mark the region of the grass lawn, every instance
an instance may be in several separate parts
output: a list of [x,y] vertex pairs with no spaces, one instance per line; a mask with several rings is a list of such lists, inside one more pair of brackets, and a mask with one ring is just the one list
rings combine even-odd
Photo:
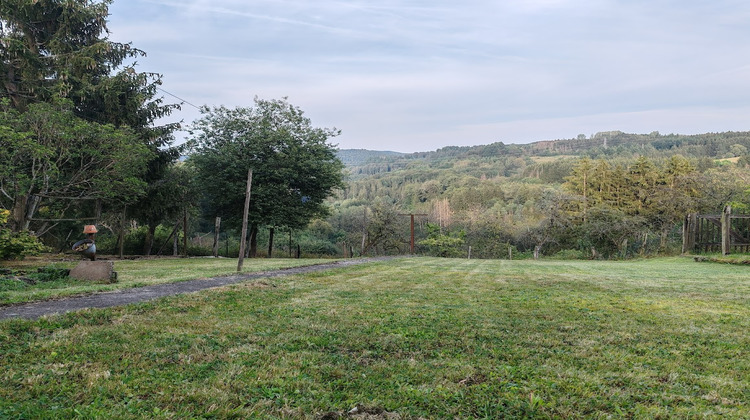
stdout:
[[[114,264],[115,270],[118,274],[118,282],[109,284],[95,283],[68,278],[31,284],[18,280],[0,276],[0,306],[9,304],[35,301],[89,293],[107,291],[165,283],[232,274],[236,273],[238,259],[190,258],[161,258],[157,259],[115,260]],[[336,260],[326,259],[245,259],[242,272],[257,272],[331,262]],[[51,264],[43,259],[30,259],[26,261],[5,263],[12,269],[26,269],[31,272],[41,266],[73,268],[78,262],[55,262]]]
[[0,418],[335,418],[358,406],[360,418],[490,418],[509,417],[678,418],[701,417],[746,418],[750,416],[750,270],[747,266],[697,263],[686,257],[619,262],[557,261],[497,261],[414,258],[394,260],[239,285],[120,308],[86,311],[32,321],[0,321]]

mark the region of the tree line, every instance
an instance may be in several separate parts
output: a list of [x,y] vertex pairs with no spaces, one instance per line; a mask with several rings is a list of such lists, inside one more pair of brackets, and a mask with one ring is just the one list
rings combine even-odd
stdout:
[[[243,174],[251,167],[255,172],[251,217],[251,245],[260,226],[301,229],[313,218],[327,214],[323,203],[333,189],[342,187],[342,165],[329,141],[339,130],[314,127],[301,110],[284,100],[254,100],[252,105],[233,109],[203,107],[201,118],[190,124],[191,138],[187,145],[174,145],[174,132],[182,127],[179,123],[156,124],[180,106],[166,103],[157,93],[163,76],[137,71],[135,59],[146,54],[133,46],[108,40],[106,22],[111,1],[69,0],[10,0],[0,3],[0,200],[2,235],[9,237],[1,246],[19,243],[28,245],[14,248],[3,257],[22,257],[25,253],[39,251],[39,238],[54,249],[64,249],[74,231],[76,236],[84,223],[99,223],[107,231],[120,234],[119,247],[125,247],[125,229],[144,232],[138,252],[152,254],[159,227],[199,216],[224,216],[225,227],[233,228],[242,217],[238,202],[244,201]],[[187,163],[177,160],[187,153]]]
[[[246,107],[202,107],[202,117],[184,127],[177,123],[159,123],[180,107],[158,96],[162,75],[138,72],[134,61],[146,53],[131,45],[112,42],[107,37],[108,0],[8,0],[0,3],[0,170],[0,235],[7,246],[0,256],[10,258],[41,250],[40,240],[52,250],[64,250],[85,223],[98,222],[102,248],[149,255],[164,249],[169,241],[183,235],[183,252],[217,253],[203,241],[218,226],[222,233],[224,255],[236,255],[248,169],[254,171],[250,210],[249,255],[256,255],[261,243],[274,255],[274,235],[283,232],[285,253],[295,247],[309,254],[339,256],[410,253],[411,218],[415,220],[417,253],[445,256],[467,256],[494,258],[552,255],[582,258],[617,258],[677,251],[681,219],[689,212],[718,212],[729,202],[738,210],[747,209],[750,132],[735,132],[694,135],[630,134],[617,131],[524,145],[497,143],[478,146],[454,146],[418,153],[339,151],[329,142],[339,134],[338,129],[316,127],[303,111],[286,100],[253,98]],[[174,132],[185,127],[191,132],[187,144],[175,145]]]
[[[633,157],[561,157],[538,160],[510,156],[440,159],[441,170],[428,161],[414,160],[408,168],[353,179],[332,203],[338,214],[329,220],[333,228],[344,231],[349,242],[367,235],[365,214],[369,208],[373,213],[370,219],[378,217],[374,207],[392,206],[394,214],[408,212],[429,214],[421,231],[422,251],[437,254],[467,255],[469,245],[473,248],[473,255],[482,258],[506,258],[513,255],[565,255],[580,258],[615,258],[679,252],[681,220],[689,213],[719,213],[727,203],[740,211],[747,210],[750,175],[744,158],[720,160],[673,154],[667,158]],[[405,228],[402,220],[392,217],[393,231],[400,235],[400,251],[405,249]],[[434,245],[444,240],[446,249],[437,252]]]

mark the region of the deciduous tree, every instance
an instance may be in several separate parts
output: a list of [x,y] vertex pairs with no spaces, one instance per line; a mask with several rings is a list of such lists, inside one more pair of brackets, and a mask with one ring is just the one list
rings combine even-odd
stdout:
[[132,201],[144,193],[145,184],[141,177],[152,154],[132,130],[94,123],[75,117],[70,101],[30,104],[24,114],[9,106],[7,99],[4,104],[0,104],[0,206],[12,210],[10,225],[14,231],[28,230],[44,199],[49,218],[59,218],[81,198],[109,200],[124,202]]
[[211,213],[236,226],[241,221],[244,204],[246,174],[249,168],[253,168],[253,182],[249,221],[252,226],[303,228],[313,217],[328,214],[324,201],[334,190],[343,186],[342,163],[336,156],[334,147],[328,143],[329,139],[339,134],[339,130],[314,127],[310,119],[305,117],[301,109],[290,104],[285,100],[264,100],[255,98],[255,106],[230,109],[225,107],[203,108],[203,116],[192,125],[193,135],[190,142],[194,152],[190,159],[199,174]]

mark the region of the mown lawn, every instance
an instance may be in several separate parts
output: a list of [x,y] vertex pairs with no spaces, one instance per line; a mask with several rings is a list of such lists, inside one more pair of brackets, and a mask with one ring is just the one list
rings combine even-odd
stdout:
[[[37,282],[33,284],[0,275],[0,306],[97,292],[101,292],[149,285],[182,281],[200,278],[234,274],[237,268],[237,259],[191,258],[187,259],[177,258],[160,258],[158,259],[114,260],[114,266],[119,278],[116,283],[97,283],[66,278],[51,281]],[[331,262],[331,259],[245,259],[242,272],[258,272]],[[9,268],[30,270],[31,274],[39,266],[62,268],[73,268],[78,262],[59,262],[49,263],[39,259],[31,259],[28,261],[12,262]]]
[[696,262],[686,258],[659,259],[622,262],[550,261],[492,261],[415,258],[395,260],[240,285],[121,308],[89,311],[33,321],[0,322],[0,418],[209,418],[335,418],[356,407],[373,418],[615,417],[620,418],[750,417],[750,267]]

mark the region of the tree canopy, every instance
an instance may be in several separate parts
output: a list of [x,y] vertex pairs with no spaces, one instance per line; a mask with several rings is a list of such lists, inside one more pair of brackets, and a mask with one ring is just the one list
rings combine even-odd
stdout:
[[[176,159],[178,152],[170,147],[177,124],[155,125],[156,120],[169,114],[178,106],[164,104],[157,91],[161,81],[161,75],[136,71],[134,59],[146,54],[127,43],[109,41],[106,24],[111,0],[4,0],[0,6],[0,96],[8,100],[3,104],[3,143],[7,147],[3,153],[20,160],[0,160],[4,194],[2,206],[13,209],[11,225],[16,229],[29,228],[29,222],[40,208],[55,208],[55,217],[61,217],[70,206],[48,201],[51,197],[70,200],[84,196],[99,198],[121,203],[131,202],[144,196],[144,189],[159,180],[168,165]],[[76,159],[86,164],[73,169]],[[150,205],[144,201],[139,208]]]
[[77,204],[73,199],[100,199],[124,202],[133,201],[143,195],[145,187],[142,177],[152,153],[131,129],[98,124],[75,117],[69,101],[31,104],[23,114],[10,107],[0,102],[0,194],[0,206],[13,210],[11,226],[14,230],[28,230],[32,219],[40,208],[42,199],[46,200],[45,210],[47,218],[59,218],[72,206]]
[[266,100],[255,98],[255,106],[230,109],[224,107],[204,108],[202,117],[192,125],[193,135],[190,141],[193,152],[188,162],[194,166],[203,185],[209,211],[236,226],[242,219],[247,171],[253,169],[252,195],[249,220],[251,224],[275,227],[302,228],[314,217],[328,213],[323,201],[337,188],[343,187],[342,172],[343,165],[336,156],[335,148],[327,141],[340,133],[335,129],[313,127],[310,119],[305,117],[302,110],[284,100]]

